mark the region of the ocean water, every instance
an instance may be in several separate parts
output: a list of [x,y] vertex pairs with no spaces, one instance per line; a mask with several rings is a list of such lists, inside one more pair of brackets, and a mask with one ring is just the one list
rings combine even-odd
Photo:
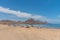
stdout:
[[60,30],[60,24],[36,24],[37,27],[41,27],[50,28],[59,28]]
[[[60,24],[33,24],[33,26],[38,27],[50,28],[59,28],[60,30]],[[28,26],[30,24],[21,24],[18,26]]]

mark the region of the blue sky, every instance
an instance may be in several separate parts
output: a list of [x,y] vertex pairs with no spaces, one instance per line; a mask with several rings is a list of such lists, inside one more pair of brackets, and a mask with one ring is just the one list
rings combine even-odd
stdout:
[[[60,0],[0,0],[0,19],[2,19],[2,20],[5,19],[6,20],[6,19],[10,19],[10,20],[25,20],[29,18],[33,18],[39,20],[47,21],[51,23],[60,23]],[[6,10],[4,11],[4,10]],[[12,11],[14,11],[12,12]],[[13,12],[15,12],[13,13]],[[3,9],[3,10],[2,9]],[[2,10],[2,11],[1,11]],[[28,16],[27,16],[28,15]]]

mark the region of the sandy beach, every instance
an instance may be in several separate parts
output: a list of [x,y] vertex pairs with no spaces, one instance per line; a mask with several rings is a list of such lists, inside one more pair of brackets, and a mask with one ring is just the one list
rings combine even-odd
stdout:
[[0,25],[0,40],[60,40],[60,29],[56,29],[46,28],[40,28],[30,27],[32,28],[19,27],[18,26],[16,27],[10,26],[12,27],[5,25]]

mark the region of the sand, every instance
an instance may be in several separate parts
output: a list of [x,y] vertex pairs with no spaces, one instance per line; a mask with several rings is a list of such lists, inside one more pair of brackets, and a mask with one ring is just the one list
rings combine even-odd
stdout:
[[10,26],[12,27],[5,25],[0,25],[0,40],[60,40],[60,29],[56,29],[46,28],[38,28],[30,27],[32,28],[19,27],[18,26],[16,27]]

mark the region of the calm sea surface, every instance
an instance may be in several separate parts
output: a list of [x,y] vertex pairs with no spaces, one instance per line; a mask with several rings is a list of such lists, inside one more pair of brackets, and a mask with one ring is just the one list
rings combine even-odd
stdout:
[[[60,28],[60,24],[34,24],[32,25],[36,27],[40,27],[51,28]],[[20,26],[28,26],[30,24],[20,24]]]

